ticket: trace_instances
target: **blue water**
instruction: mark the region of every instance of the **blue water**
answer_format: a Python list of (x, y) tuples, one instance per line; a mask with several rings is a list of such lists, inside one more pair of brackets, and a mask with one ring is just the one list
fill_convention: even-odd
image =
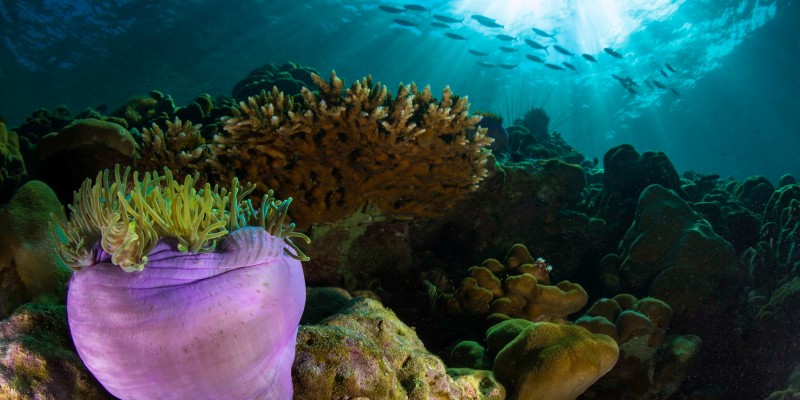
[[(332, 69), (350, 81), (368, 74), (395, 89), (398, 82), (430, 84), (436, 94), (447, 84), (457, 93), (468, 95), (474, 110), (497, 112), (509, 122), (534, 105), (542, 107), (551, 115), (551, 126), (588, 158), (601, 157), (609, 147), (630, 142), (639, 150), (665, 151), (678, 169), (743, 177), (762, 174), (774, 182), (784, 173), (800, 174), (800, 29), (800, 4), (793, 0), (741, 1), (489, 1), (467, 0), (426, 3), (431, 13), (410, 11), (394, 14), (379, 9), (378, 5), (402, 7), (407, 1), (130, 1), (5, 1), (0, 4), (0, 114), (15, 127), (34, 109), (65, 104), (74, 112), (104, 103), (113, 109), (129, 97), (156, 89), (171, 94), (180, 106), (202, 93), (229, 95), (233, 85), (252, 69), (267, 63), (298, 62), (315, 68), (325, 76)], [(538, 55), (553, 64), (571, 63), (577, 70), (556, 71), (526, 59), (525, 54)], [(430, 26), (432, 13), (465, 19), (447, 29)], [(489, 28), (470, 17), (475, 13), (494, 19), (505, 28)], [(632, 95), (612, 75), (630, 78), (638, 85)], [(533, 49), (523, 42), (527, 38), (548, 46), (548, 53)], [(555, 34), (554, 40), (535, 35), (533, 27)], [(577, 55), (568, 57), (553, 50), (555, 43)], [(508, 70), (475, 63), (519, 65)], [(462, 42), (443, 35), (447, 31), (469, 38)], [(604, 53), (604, 46), (620, 52), (621, 60)], [(501, 33), (518, 38), (510, 43), (494, 37)], [(597, 65), (580, 57), (583, 52), (597, 58)], [(654, 78), (669, 89), (649, 88)], [(500, 45), (520, 49), (514, 53), (499, 51)], [(416, 23), (418, 27), (399, 25), (395, 19)], [(470, 49), (488, 53), (480, 57), (470, 53)], [(668, 62), (677, 72), (665, 69)]]

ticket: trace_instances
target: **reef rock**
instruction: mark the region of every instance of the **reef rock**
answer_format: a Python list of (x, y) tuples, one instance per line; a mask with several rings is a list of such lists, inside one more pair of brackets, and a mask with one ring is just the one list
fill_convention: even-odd
[(76, 353), (69, 335), (66, 318), (65, 305), (51, 306), (38, 303), (29, 303), (17, 309), (13, 315), (0, 323), (0, 399), (75, 399), (88, 400), (115, 399), (106, 392), (88, 371)]
[(360, 398), (383, 399), (505, 399), (505, 389), (493, 377), (490, 371), (457, 370), (451, 376), (441, 360), (427, 351), (413, 330), (398, 319), (392, 311), (386, 309), (377, 301), (364, 298), (357, 298), (318, 325), (301, 326), (297, 339), (296, 355), (292, 373), (296, 400), (311, 399)]

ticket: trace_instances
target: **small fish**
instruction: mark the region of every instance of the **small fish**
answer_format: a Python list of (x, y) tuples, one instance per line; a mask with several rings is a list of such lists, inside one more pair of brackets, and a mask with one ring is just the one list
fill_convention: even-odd
[(493, 68), (497, 67), (497, 65), (492, 63), (481, 61), (477, 61), (476, 64), (484, 68)]
[(604, 51), (605, 52), (613, 57), (620, 59), (622, 58), (622, 55), (618, 52), (613, 49), (607, 47), (603, 49)]
[(563, 71), (566, 70), (562, 67), (558, 65), (549, 63), (544, 63), (544, 65), (548, 68), (555, 70), (559, 70)]
[(652, 82), (657, 88), (662, 89), (667, 89), (667, 87), (666, 86), (655, 79), (652, 79)]
[(479, 15), (471, 15), (472, 19), (476, 20), (480, 25), (491, 28), (502, 28), (505, 26), (500, 24), (499, 24), (493, 19)]
[(637, 95), (638, 93), (637, 91), (630, 87), (627, 88), (627, 89), (630, 94)]
[(552, 47), (557, 51), (562, 54), (568, 56), (573, 56), (574, 54), (562, 47), (558, 45), (553, 45)]
[(449, 29), (451, 28), (450, 25), (447, 24), (439, 21), (430, 22), (430, 25), (434, 27), (439, 28)]
[(661, 74), (664, 78), (668, 78), (668, 76), (666, 72), (662, 69), (659, 70)]
[(680, 91), (679, 93), (675, 88), (670, 88), (670, 91), (675, 95), (679, 97), (681, 97)]
[(458, 19), (451, 17), (443, 15), (437, 14), (433, 14), (433, 18), (439, 21), (446, 23), (460, 23), (463, 21), (463, 17), (462, 19)]
[(516, 39), (516, 38), (509, 35), (503, 34), (499, 34), (495, 36), (500, 40), (505, 41), (512, 41)]
[(533, 40), (529, 39), (524, 39), (525, 43), (531, 47), (538, 50), (545, 50), (546, 53), (549, 54), (549, 51), (546, 49), (550, 46), (544, 46), (537, 42)]
[(597, 61), (595, 57), (589, 54), (584, 54), (586, 53), (582, 54), (582, 57), (587, 60), (587, 61), (592, 62), (597, 64)]
[(468, 52), (476, 56), (482, 57), (490, 55), (489, 54), (489, 53), (481, 51), (470, 49), (469, 48)]
[(541, 58), (537, 56), (528, 54), (529, 55), (525, 55), (525, 57), (532, 61), (542, 63), (544, 63), (544, 60)]
[(653, 89), (653, 86), (649, 81), (645, 80), (644, 83), (651, 89)]
[(377, 8), (385, 12), (392, 13), (403, 13), (407, 10), (391, 6), (381, 5)]
[(407, 4), (402, 6), (405, 10), (419, 12), (429, 12), (429, 9), (423, 6), (415, 4)]
[(669, 63), (665, 63), (665, 66), (669, 71), (674, 73), (677, 72)]
[(458, 34), (450, 32), (446, 32), (445, 35), (446, 36), (449, 38), (456, 40), (469, 40), (468, 38)]
[(572, 70), (576, 72), (577, 72), (577, 70), (575, 66), (567, 62), (562, 62), (563, 65)]
[(516, 68), (519, 65), (517, 64), (498, 64), (498, 67), (509, 70), (512, 69)]
[(418, 24), (414, 23), (414, 22), (402, 19), (393, 19), (393, 23), (394, 22), (399, 25), (403, 26), (412, 27), (418, 27)]
[(505, 46), (502, 46), (498, 48), (503, 52), (510, 53), (516, 52), (519, 50), (514, 48)]
[(535, 28), (531, 28), (534, 33), (540, 36), (549, 38), (553, 38), (555, 35), (555, 33), (551, 34), (549, 34), (546, 32), (542, 30)]

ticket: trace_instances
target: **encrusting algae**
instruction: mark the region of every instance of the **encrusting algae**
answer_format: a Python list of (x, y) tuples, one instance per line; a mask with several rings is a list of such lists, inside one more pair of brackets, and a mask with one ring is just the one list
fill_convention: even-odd
[(98, 241), (103, 251), (111, 255), (112, 262), (127, 272), (141, 271), (148, 261), (147, 256), (160, 238), (169, 237), (175, 239), (181, 252), (212, 252), (217, 241), (232, 231), (250, 225), (260, 226), (272, 235), (282, 238), (295, 253), (283, 249), (291, 257), (304, 261), (308, 259), (292, 242), (292, 238), (309, 239), (301, 233), (293, 231), (295, 224), (283, 225), (292, 199), (276, 200), (271, 189), (265, 193), (257, 210), (246, 198), (256, 187), (249, 183), (241, 186), (236, 178), (232, 180), (230, 190), (206, 183), (200, 190), (194, 189), (200, 174), (187, 175), (182, 183), (174, 179), (171, 171), (165, 167), (163, 176), (148, 171), (140, 181), (138, 172), (134, 172), (129, 183), (130, 167), (121, 174), (117, 164), (113, 177), (107, 169), (99, 173), (94, 181), (88, 178), (74, 194), (74, 202), (69, 205), (70, 215), (68, 222), (60, 221), (53, 213), (50, 228), (58, 244), (56, 250), (65, 263), (75, 270), (94, 264)]

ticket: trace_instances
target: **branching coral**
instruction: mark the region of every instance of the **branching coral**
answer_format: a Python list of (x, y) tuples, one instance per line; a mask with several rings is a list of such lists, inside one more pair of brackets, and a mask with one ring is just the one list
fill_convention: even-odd
[(253, 184), (240, 185), (238, 179), (233, 178), (230, 190), (207, 184), (200, 190), (194, 189), (200, 174), (187, 175), (182, 183), (177, 182), (167, 167), (163, 176), (147, 172), (140, 181), (138, 172), (134, 172), (129, 183), (130, 168), (126, 168), (122, 175), (117, 164), (112, 180), (109, 170), (101, 171), (93, 182), (88, 178), (74, 195), (69, 221), (64, 222), (52, 215), (51, 231), (58, 244), (57, 251), (66, 264), (77, 270), (95, 263), (98, 241), (103, 250), (112, 256), (112, 262), (129, 272), (142, 269), (148, 260), (147, 256), (161, 237), (170, 237), (178, 242), (178, 249), (183, 252), (208, 252), (214, 249), (218, 239), (243, 226), (257, 224), (273, 235), (283, 239), (297, 254), (287, 253), (297, 259), (307, 259), (292, 242), (292, 238), (308, 239), (305, 235), (293, 231), (294, 224), (282, 225), (292, 199), (276, 200), (268, 189), (257, 210), (246, 197), (255, 189)]
[(444, 89), (441, 100), (434, 99), (428, 87), (421, 91), (413, 84), (400, 86), (394, 99), (380, 82), (374, 86), (371, 77), (362, 78), (344, 92), (344, 82), (333, 73), (328, 83), (315, 74), (313, 79), (320, 89), (316, 94), (305, 88), (297, 101), (274, 88), (240, 103), (233, 116), (223, 119), (225, 134), (218, 135), (211, 146), (215, 156), (213, 170), (223, 181), (230, 181), (233, 176), (242, 176), (257, 183), (256, 192), (265, 192), (268, 186), (279, 192), (290, 191), (302, 197), (294, 220), (303, 227), (317, 221), (338, 221), (363, 205), (372, 204), (385, 213), (400, 217), (436, 215), (474, 189), (487, 174), (485, 166), (489, 155), (487, 147), (492, 141), (482, 128), (474, 129), (480, 116), (469, 116), (467, 99), (453, 95), (449, 88)]
[(145, 171), (156, 170), (165, 166), (169, 168), (179, 176), (191, 174), (201, 168), (206, 159), (210, 157), (209, 147), (205, 145), (205, 140), (200, 132), (202, 124), (194, 124), (190, 121), (183, 122), (177, 117), (172, 121), (166, 121), (167, 129), (163, 129), (154, 122), (151, 128), (142, 128), (142, 157), (136, 161), (137, 169)]

